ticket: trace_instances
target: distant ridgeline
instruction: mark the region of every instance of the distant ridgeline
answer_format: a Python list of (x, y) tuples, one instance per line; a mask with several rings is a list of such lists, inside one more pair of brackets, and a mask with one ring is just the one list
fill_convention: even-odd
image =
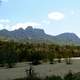
[(20, 28), (18, 29), (13, 31), (9, 31), (5, 29), (1, 30), (0, 31), (0, 39), (6, 41), (12, 41), (10, 40), (17, 42), (24, 42), (39, 43), (52, 43), (62, 45), (67, 45), (65, 44), (72, 45), (80, 45), (80, 38), (73, 33), (63, 33), (59, 35), (55, 36), (49, 35), (45, 33), (43, 29), (32, 28), (34, 27), (31, 26), (29, 26), (25, 29)]

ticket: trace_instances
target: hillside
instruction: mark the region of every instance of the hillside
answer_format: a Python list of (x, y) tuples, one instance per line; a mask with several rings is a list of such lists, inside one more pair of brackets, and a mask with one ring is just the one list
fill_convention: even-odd
[(45, 33), (43, 29), (39, 29), (33, 28), (30, 26), (29, 25), (26, 29), (22, 29), (22, 28), (12, 31), (9, 31), (5, 29), (1, 30), (0, 31), (0, 39), (3, 40), (13, 40), (19, 42), (41, 42), (52, 43), (64, 45), (67, 44), (80, 45), (80, 39), (76, 34), (72, 33), (63, 33), (56, 36), (52, 36)]

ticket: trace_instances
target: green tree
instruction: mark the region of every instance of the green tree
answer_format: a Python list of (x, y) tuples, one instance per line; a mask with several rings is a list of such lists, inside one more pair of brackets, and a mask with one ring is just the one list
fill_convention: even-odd
[(15, 50), (15, 44), (10, 42), (9, 42), (6, 49), (5, 50), (5, 61), (7, 65), (8, 68), (12, 68), (15, 64), (17, 61), (17, 56)]

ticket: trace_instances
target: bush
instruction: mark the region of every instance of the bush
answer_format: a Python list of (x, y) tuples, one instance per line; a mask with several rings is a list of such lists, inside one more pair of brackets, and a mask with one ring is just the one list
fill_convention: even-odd
[(59, 76), (54, 76), (54, 75), (50, 77), (46, 77), (45, 80), (61, 80), (63, 79)]
[(74, 80), (73, 77), (72, 71), (70, 70), (68, 74), (64, 76), (64, 80)]

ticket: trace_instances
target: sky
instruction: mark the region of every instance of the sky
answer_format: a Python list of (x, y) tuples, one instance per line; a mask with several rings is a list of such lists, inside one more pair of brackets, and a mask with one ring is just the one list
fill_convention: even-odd
[(0, 5), (0, 29), (7, 29), (11, 31), (12, 30), (19, 29), (17, 28), (22, 28), (24, 29), (28, 27), (26, 26), (33, 26), (33, 28), (37, 28), (44, 29), (45, 33), (52, 35), (56, 35), (66, 32), (74, 33), (80, 37), (80, 0), (2, 0), (2, 3)]

